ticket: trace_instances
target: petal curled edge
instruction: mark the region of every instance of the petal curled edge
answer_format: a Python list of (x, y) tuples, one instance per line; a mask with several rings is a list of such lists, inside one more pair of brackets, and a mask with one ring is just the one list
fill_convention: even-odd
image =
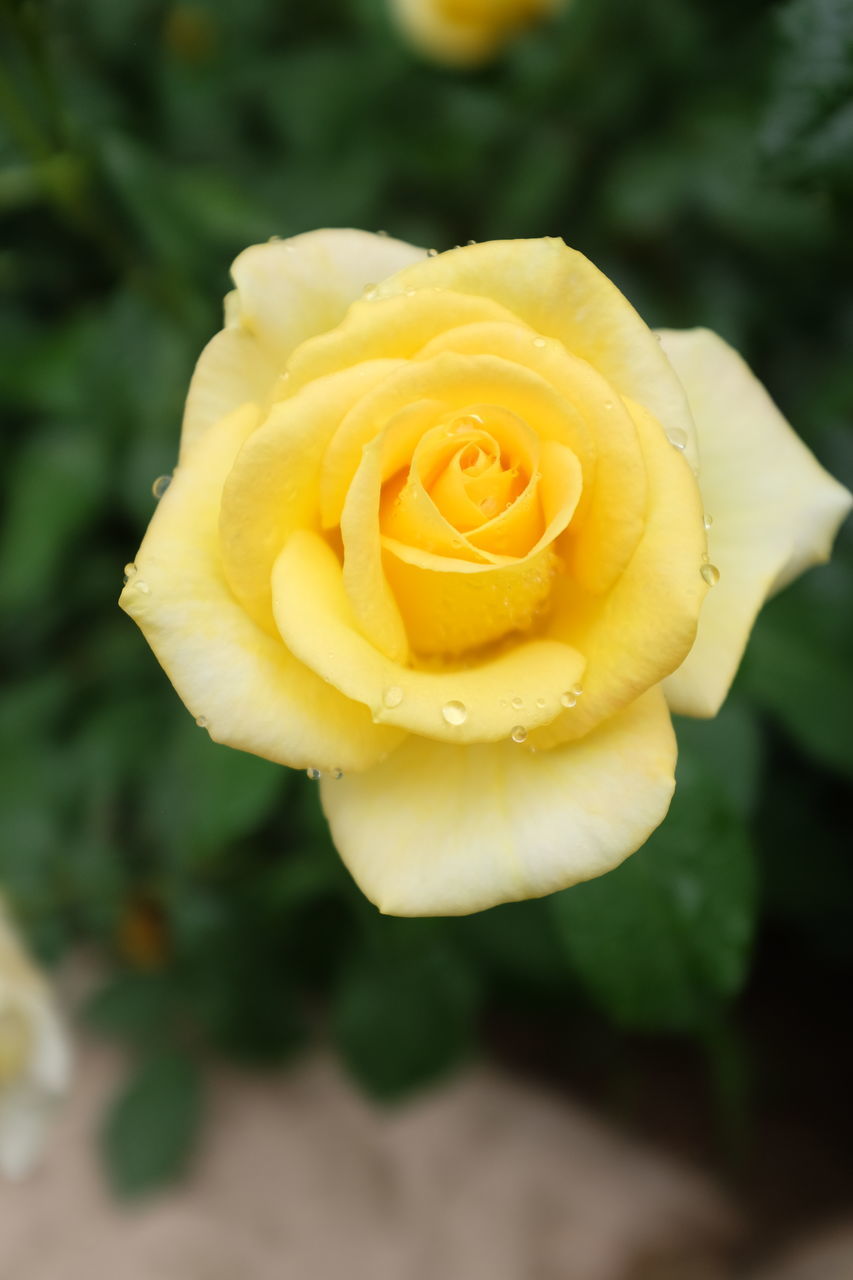
[(530, 730), (555, 718), (560, 710), (560, 695), (582, 677), (585, 660), (568, 645), (552, 640), (533, 640), (476, 665), (459, 668), (415, 669), (394, 662), (366, 640), (359, 630), (345, 589), (342, 570), (335, 554), (320, 535), (300, 530), (292, 536), (273, 567), (273, 609), (278, 627), (290, 651), (349, 698), (368, 706), (375, 721), (449, 743), (472, 743), (505, 740), (518, 724)]
[(685, 454), (693, 467), (698, 463), (696, 433), (683, 388), (653, 334), (618, 288), (583, 255), (557, 239), (494, 241), (452, 250), (405, 268), (379, 285), (380, 298), (429, 287), (483, 295), (511, 311), (540, 334), (558, 339), (568, 351), (588, 362), (620, 394), (645, 406), (667, 431), (677, 431), (685, 442)]
[(766, 598), (809, 566), (828, 559), (835, 533), (851, 506), (851, 495), (822, 468), (793, 430), (738, 353), (713, 332), (698, 330), (660, 333), (663, 349), (684, 384), (700, 435), (702, 465), (699, 480), (706, 512), (714, 519), (708, 535), (710, 561), (720, 569), (720, 579), (703, 604), (696, 640), (686, 660), (664, 683), (670, 706), (678, 713), (704, 717), (715, 715), (729, 690), (756, 616)]
[(378, 281), (425, 256), (423, 250), (394, 239), (357, 230), (326, 229), (252, 246), (239, 255), (231, 267), (236, 289), (226, 300), (226, 327), (211, 340), (200, 355), (190, 386), (182, 425), (181, 457), (214, 422), (250, 402), (265, 408), (289, 356), (297, 345), (339, 324), (351, 303), (360, 296), (366, 284)]
[(247, 248), (235, 260), (231, 269), (237, 292), (239, 323), (255, 335), (262, 346), (269, 350), (282, 365), (298, 344), (339, 324), (351, 304), (371, 285), (425, 257), (425, 251), (398, 240), (353, 229), (323, 229)]
[(556, 577), (553, 592), (554, 608), (545, 633), (576, 647), (588, 658), (582, 693), (576, 704), (531, 738), (535, 746), (547, 748), (580, 737), (668, 676), (684, 659), (694, 641), (700, 612), (709, 589), (700, 572), (706, 544), (701, 497), (694, 477), (682, 453), (669, 444), (656, 421), (639, 406), (630, 405), (647, 466), (648, 498), (645, 530), (632, 559), (610, 593), (601, 598), (582, 591), (565, 576)]
[(322, 803), (338, 850), (361, 889), (384, 913), (405, 916), (466, 914), (505, 902), (545, 895), (610, 871), (640, 846), (665, 817), (674, 787), (676, 744), (665, 699), (655, 688), (582, 740), (536, 754), (511, 742), (462, 747), (410, 738), (386, 761), (364, 775), (321, 784)]
[(158, 505), (136, 558), (137, 570), (121, 593), (120, 606), (135, 620), (192, 716), (203, 718), (214, 740), (293, 767), (356, 770), (370, 767), (402, 741), (400, 730), (374, 724), (364, 706), (350, 701), (299, 662), (276, 635), (269, 635), (250, 618), (230, 591), (222, 569), (219, 546), (219, 508), (223, 482), (241, 445), (256, 425), (257, 413), (249, 406), (234, 413), (210, 429), (193, 450), (190, 464), (178, 466), (169, 489)]

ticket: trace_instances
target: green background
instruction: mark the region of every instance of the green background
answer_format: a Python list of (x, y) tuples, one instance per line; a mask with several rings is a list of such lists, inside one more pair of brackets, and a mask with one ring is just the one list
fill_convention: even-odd
[[(694, 1044), (710, 1082), (699, 1100), (717, 1140), (747, 1141), (770, 1043), (762, 1012), (780, 1005), (792, 1040), (802, 1041), (801, 1008), (815, 1010), (821, 1035), (843, 1020), (853, 966), (850, 778), (853, 773), (853, 540), (846, 530), (832, 565), (813, 571), (765, 609), (731, 698), (717, 721), (680, 723), (679, 787), (669, 820), (642, 851), (610, 876), (556, 896), (459, 920), (382, 919), (354, 888), (333, 852), (308, 779), (211, 744), (187, 714), (115, 597), (152, 510), (151, 480), (173, 468), (182, 403), (196, 354), (219, 324), (230, 259), (248, 243), (328, 225), (361, 226), (441, 249), (472, 239), (560, 234), (604, 268), (652, 325), (713, 327), (742, 351), (818, 458), (849, 485), (853, 482), (853, 238), (853, 9), (847, 0), (575, 0), (554, 24), (524, 35), (491, 67), (464, 73), (430, 65), (400, 43), (379, 0), (185, 0), (0, 0), (0, 384), (4, 421), (0, 542), (1, 664), (10, 677), (0, 705), (0, 877), (36, 950), (51, 965), (82, 945), (98, 955), (105, 979), (85, 1013), (90, 1024), (129, 1043), (135, 1067), (103, 1125), (103, 1146), (115, 1186), (132, 1195), (181, 1172), (204, 1113), (204, 1068), (217, 1054), (273, 1066), (318, 1039), (333, 1041), (352, 1075), (371, 1095), (394, 1101), (484, 1051), (560, 1079), (596, 1080), (595, 1097), (618, 1108), (642, 1074), (636, 1055), (651, 1043), (677, 1056)], [(784, 1053), (773, 1064), (784, 1089)]]

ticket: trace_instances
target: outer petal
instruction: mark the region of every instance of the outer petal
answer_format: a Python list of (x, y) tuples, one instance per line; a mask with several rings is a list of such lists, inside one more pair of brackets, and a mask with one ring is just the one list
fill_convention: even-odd
[(337, 325), (366, 284), (376, 282), (423, 257), (424, 251), (394, 239), (354, 230), (322, 230), (250, 247), (238, 256), (231, 270), (237, 289), (226, 298), (226, 328), (214, 337), (201, 354), (190, 385), (182, 428), (181, 455), (214, 423), (248, 402), (266, 407), (292, 350), (300, 343)]
[(671, 708), (684, 715), (713, 716), (722, 704), (735, 674), (756, 615), (767, 596), (813, 564), (827, 560), (835, 533), (851, 505), (851, 495), (822, 468), (797, 436), (739, 355), (714, 333), (701, 329), (681, 332), (662, 331), (661, 344), (685, 386), (700, 436), (702, 462), (700, 482), (705, 508), (714, 521), (708, 535), (710, 560), (720, 569), (720, 580), (703, 605), (696, 641), (684, 663), (665, 683)]
[(367, 285), (376, 283), (425, 256), (425, 251), (392, 238), (350, 229), (320, 230), (248, 248), (238, 256), (231, 269), (237, 289), (240, 324), (255, 335), (262, 346), (270, 350), (282, 367), (296, 345), (339, 324), (350, 304), (360, 296)]
[(256, 424), (256, 414), (249, 406), (211, 428), (193, 450), (190, 464), (179, 467), (153, 518), (136, 560), (137, 569), (122, 593), (120, 605), (134, 618), (192, 715), (205, 718), (213, 739), (294, 767), (358, 769), (369, 767), (400, 742), (400, 731), (374, 725), (366, 708), (344, 697), (299, 662), (277, 636), (268, 634), (249, 617), (227, 586), (220, 558), (218, 520), (223, 481), (241, 444)]
[(362, 890), (385, 913), (401, 915), (455, 915), (483, 909), (499, 903), (547, 894), (609, 871), (639, 847), (666, 815), (674, 787), (675, 741), (663, 694), (656, 688), (584, 739), (547, 752), (533, 753), (512, 743), (459, 747), (411, 738), (384, 763), (363, 775), (322, 784), (322, 800), (337, 848)]

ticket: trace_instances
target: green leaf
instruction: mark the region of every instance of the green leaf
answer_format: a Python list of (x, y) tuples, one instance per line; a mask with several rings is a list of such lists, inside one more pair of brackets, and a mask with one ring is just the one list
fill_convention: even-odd
[(743, 683), (757, 703), (780, 722), (801, 749), (819, 762), (847, 776), (853, 776), (853, 675), (849, 660), (849, 646), (853, 630), (850, 606), (853, 575), (842, 561), (812, 574), (769, 605), (756, 627), (744, 662)]
[(751, 851), (745, 830), (728, 797), (698, 757), (684, 752), (679, 762), (677, 790), (669, 816), (642, 849), (609, 874), (556, 895), (550, 900), (572, 967), (593, 998), (613, 1020), (624, 1027), (651, 1030), (687, 1030), (702, 1027), (740, 986), (749, 957), (755, 908), (755, 881)]
[(284, 799), (293, 776), (291, 772), (278, 765), (213, 742), (207, 733), (176, 707), (174, 729), (164, 758), (158, 762), (153, 784), (153, 803), (146, 817), (156, 843), (184, 861), (207, 855), (245, 835), (265, 820)]
[(745, 703), (730, 697), (717, 716), (710, 720), (676, 717), (675, 724), (680, 749), (699, 758), (724, 791), (734, 810), (745, 820), (751, 816), (757, 804), (763, 757), (762, 733), (755, 712)]
[(163, 1036), (167, 1029), (174, 1010), (174, 1001), (169, 979), (165, 976), (131, 972), (118, 974), (101, 987), (88, 1001), (83, 1012), (85, 1023), (106, 1036), (150, 1046), (153, 1040)]
[(32, 438), (10, 465), (8, 498), (0, 536), (0, 593), (9, 609), (30, 606), (39, 602), (56, 578), (61, 564), (67, 559), (72, 541), (97, 512), (107, 478), (106, 457), (92, 431), (70, 424), (63, 428), (48, 428)]
[(194, 1146), (202, 1111), (202, 1082), (197, 1066), (189, 1059), (172, 1051), (149, 1058), (138, 1067), (112, 1104), (106, 1116), (102, 1136), (102, 1147), (112, 1185), (119, 1195), (130, 1198), (152, 1192), (179, 1178), (185, 1170)]
[(430, 928), (420, 928), (408, 920), (400, 930), (398, 922), (382, 922), (383, 940), (346, 964), (333, 1011), (333, 1029), (343, 1061), (361, 1086), (372, 1096), (391, 1101), (446, 1074), (465, 1054), (469, 1047), (475, 993), (469, 975), (456, 956), (447, 950)]

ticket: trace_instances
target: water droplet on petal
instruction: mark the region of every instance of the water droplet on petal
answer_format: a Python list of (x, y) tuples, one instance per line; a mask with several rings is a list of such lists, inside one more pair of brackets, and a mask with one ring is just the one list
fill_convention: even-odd
[(337, 781), (342, 779), (344, 775), (344, 770), (337, 768), (332, 771), (332, 775), (333, 779)]
[(169, 486), (172, 479), (171, 475), (161, 475), (154, 480), (151, 491), (154, 498), (159, 501), (165, 493)]
[(402, 688), (395, 685), (387, 688), (384, 693), (383, 700), (385, 707), (392, 709), (396, 708), (402, 703), (404, 696), (404, 692)]
[(442, 707), (442, 716), (447, 723), (454, 726), (459, 726), (465, 723), (468, 715), (467, 709), (462, 702), (455, 700), (451, 700)]
[(195, 724), (200, 728), (206, 728), (208, 725), (208, 721), (207, 716), (201, 715), (195, 718)]
[(389, 235), (388, 231), (383, 229), (379, 229), (381, 230), (377, 230), (376, 235), (380, 237), (387, 238)]
[(537, 698), (536, 701), (536, 707), (540, 709), (545, 709), (546, 705), (546, 700), (543, 698)]
[(427, 249), (427, 256), (431, 258), (438, 256), (438, 250), (434, 248)]
[(522, 725), (516, 725), (511, 731), (511, 737), (512, 741), (518, 744), (522, 744), (526, 741), (528, 734), (527, 729)]
[(410, 297), (414, 297), (417, 291), (413, 288), (405, 289), (405, 296)]
[(137, 572), (137, 566), (132, 562), (125, 565), (123, 571), (123, 580), (126, 585)]
[(612, 410), (614, 407), (614, 402), (611, 400), (605, 400), (603, 403), (603, 408), (608, 411)]
[(312, 781), (318, 781), (321, 777), (321, 770), (312, 766), (306, 770), (308, 778)]
[(714, 565), (710, 563), (705, 563), (701, 565), (700, 572), (703, 579), (710, 587), (716, 586), (720, 579), (720, 570)]
[(135, 585), (137, 590), (144, 594), (148, 594), (150, 591), (149, 585), (145, 582), (140, 580), (136, 580)]
[(710, 530), (713, 524), (713, 517), (709, 514), (706, 513), (703, 518), (703, 522), (705, 530)]
[(473, 239), (468, 239), (467, 244), (469, 247), (477, 244), (477, 241)]
[(524, 705), (524, 701), (521, 697), (517, 696), (511, 699), (511, 704), (512, 708), (518, 710), (522, 709)]
[(362, 295), (363, 299), (369, 301), (375, 298), (378, 292), (378, 286), (374, 283), (367, 283), (362, 290)]
[(560, 697), (560, 702), (563, 707), (569, 709), (573, 708), (577, 702), (577, 696), (573, 690), (567, 690)]
[(667, 437), (671, 445), (675, 448), (681, 451), (685, 449), (688, 441), (687, 432), (681, 428), (673, 427), (667, 431)]
[(533, 339), (533, 346), (540, 349), (544, 348), (546, 345), (546, 339), (540, 336), (538, 336)]

